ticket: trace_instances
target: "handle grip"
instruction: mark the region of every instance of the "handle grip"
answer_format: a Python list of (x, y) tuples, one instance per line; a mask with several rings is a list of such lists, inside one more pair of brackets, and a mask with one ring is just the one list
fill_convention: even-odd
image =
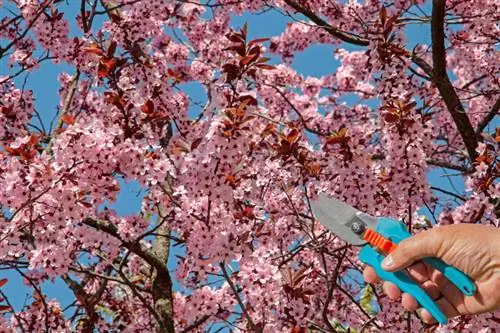
[[(371, 265), (382, 279), (393, 282), (402, 290), (414, 296), (417, 301), (432, 314), (436, 320), (442, 324), (446, 324), (447, 319), (436, 304), (423, 290), (418, 284), (411, 280), (405, 272), (401, 271), (392, 273), (384, 271), (380, 266), (384, 257), (368, 245), (363, 247), (360, 253), (360, 260), (364, 263)], [(471, 297), (476, 292), (476, 286), (469, 277), (459, 270), (445, 263), (441, 260), (437, 258), (427, 258), (423, 260), (437, 269), (464, 294)], [(405, 225), (397, 221), (387, 218), (380, 218), (375, 230), (384, 237), (397, 244), (401, 241), (411, 236), (411, 235), (406, 229)]]
[[(425, 258), (423, 261), (437, 269), (466, 296), (472, 296), (476, 291), (476, 287), (472, 280), (465, 274), (456, 268), (447, 264), (438, 258)], [(411, 235), (407, 230), (404, 224), (388, 218), (380, 218), (375, 230), (385, 237), (397, 244), (404, 239), (411, 237)]]
[(473, 296), (476, 291), (476, 287), (469, 277), (461, 271), (453, 267), (448, 265), (441, 260), (437, 258), (427, 258), (423, 260), (423, 261), (439, 270), (442, 274), (456, 286), (464, 295), (469, 296)]
[(402, 291), (411, 295), (417, 300), (422, 307), (426, 308), (429, 312), (440, 324), (447, 324), (447, 318), (438, 306), (429, 295), (427, 295), (423, 289), (409, 277), (405, 271), (389, 272), (381, 268), (381, 263), (384, 258), (382, 254), (379, 253), (369, 246), (367, 245), (361, 249), (359, 256), (360, 261), (373, 267), (377, 275), (382, 279), (396, 284)]

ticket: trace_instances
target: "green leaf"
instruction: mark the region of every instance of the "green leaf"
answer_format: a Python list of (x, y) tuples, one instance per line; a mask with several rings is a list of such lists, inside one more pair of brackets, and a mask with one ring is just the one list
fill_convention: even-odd
[(365, 288), (363, 288), (360, 299), (360, 306), (368, 313), (372, 315), (373, 315), (377, 312), (373, 309), (372, 303), (375, 298), (375, 295), (373, 289), (371, 285), (367, 284)]
[(97, 305), (97, 310), (102, 312), (105, 316), (113, 318), (114, 316), (114, 312), (109, 309), (108, 308), (101, 305)]
[(147, 212), (144, 216), (143, 218), (144, 220), (149, 222), (149, 221), (151, 218), (153, 214), (151, 212)]

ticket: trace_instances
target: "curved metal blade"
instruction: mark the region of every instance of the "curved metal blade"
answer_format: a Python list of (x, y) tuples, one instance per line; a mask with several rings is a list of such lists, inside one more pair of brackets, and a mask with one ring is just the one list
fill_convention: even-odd
[(352, 223), (357, 223), (367, 228), (375, 229), (377, 222), (376, 218), (370, 216), (345, 203), (334, 198), (328, 198), (325, 194), (320, 194), (316, 200), (311, 202), (311, 207), (315, 216), (320, 223), (348, 243), (359, 246), (366, 244), (366, 242), (363, 238), (363, 233), (357, 235), (351, 228)]

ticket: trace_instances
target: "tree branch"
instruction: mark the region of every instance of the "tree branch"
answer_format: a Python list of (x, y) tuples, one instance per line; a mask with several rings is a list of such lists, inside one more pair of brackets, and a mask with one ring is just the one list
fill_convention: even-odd
[(460, 171), (464, 173), (472, 173), (474, 170), (472, 168), (468, 168), (463, 166), (453, 164), (448, 162), (430, 158), (426, 158), (426, 163), (430, 165), (441, 167), (454, 170)]
[(112, 224), (108, 222), (103, 220), (99, 220), (91, 218), (87, 218), (83, 220), (84, 224), (94, 228), (98, 230), (103, 231), (116, 238), (120, 240), (124, 246), (137, 255), (143, 259), (149, 264), (158, 270), (167, 270), (166, 264), (157, 258), (156, 256), (151, 250), (140, 244), (135, 242), (126, 241), (121, 238), (116, 227)]
[[(446, 72), (446, 67), (444, 39), (444, 24), (445, 4), (445, 0), (433, 0), (432, 27), (432, 36), (433, 58), (434, 68), (423, 59), (413, 54), (410, 59), (423, 70), (433, 81), (436, 85), (454, 121), (466, 147), (470, 160), (474, 161), (476, 154), (477, 141), (475, 133), (456, 92), (452, 85)], [(347, 43), (364, 46), (369, 45), (369, 40), (356, 35), (347, 33), (334, 28), (313, 12), (293, 0), (284, 0), (288, 5), (308, 18), (333, 36)]]
[(220, 266), (224, 276), (235, 296), (235, 297), (245, 316), (251, 329), (251, 330), (255, 332), (256, 326), (248, 312), (245, 305), (240, 297), (237, 289), (233, 282), (230, 278), (225, 267), (225, 263), (220, 263)]
[(158, 323), (161, 326), (162, 321), (159, 315), (155, 310), (155, 309), (151, 307), (147, 299), (143, 297), (136, 287), (135, 284), (130, 281), (122, 270), (122, 266), (118, 267), (114, 266), (113, 264), (113, 269), (119, 274), (125, 284), (129, 287), (131, 291), (142, 303), (148, 310)]
[[(306, 8), (300, 5), (293, 0), (285, 0), (285, 4), (286, 3), (300, 13), (308, 18), (321, 28), (322, 28), (334, 37), (338, 38), (346, 43), (363, 46), (369, 46), (369, 39), (361, 37), (357, 35), (339, 30), (334, 28), (321, 18), (313, 12)], [(432, 76), (432, 67), (423, 59), (414, 54), (411, 56), (411, 60), (417, 65), (424, 70), (424, 71), (428, 76)]]
[(446, 71), (446, 60), (445, 37), (444, 25), (445, 7), (445, 0), (433, 0), (431, 28), (433, 67), (432, 78), (438, 89), (454, 121), (458, 131), (465, 145), (471, 162), (475, 161), (477, 144), (476, 134), (453, 86)]
[(32, 20), (28, 22), (26, 29), (17, 37), (12, 40), (8, 45), (4, 47), (0, 47), (0, 60), (6, 52), (13, 46), (24, 38), (29, 32), (38, 19), (45, 10), (46, 9), (51, 5), (52, 5), (52, 1), (47, 1), (44, 5), (39, 8), (36, 13)]
[(73, 292), (77, 300), (81, 303), (85, 310), (86, 314), (86, 318), (81, 319), (82, 325), (80, 328), (82, 333), (90, 333), (94, 332), (94, 327), (99, 317), (99, 316), (95, 309), (95, 306), (98, 302), (106, 286), (107, 282), (106, 280), (102, 281), (101, 286), (95, 295), (89, 295), (84, 289), (84, 283), (80, 284), (72, 279), (66, 274), (62, 276), (62, 279), (68, 286)]
[[(152, 293), (155, 309), (161, 320), (161, 324), (156, 331), (159, 333), (174, 333), (174, 319), (172, 289), (172, 281), (166, 266), (163, 270), (155, 269), (154, 277), (152, 283)], [(158, 230), (158, 233), (162, 235), (157, 237), (153, 249), (155, 256), (167, 266), (170, 246), (170, 231), (166, 223), (163, 223)]]
[(308, 126), (305, 119), (303, 117), (301, 113), (293, 104), (287, 97), (277, 86), (270, 84), (264, 84), (265, 86), (272, 87), (298, 115), (304, 127), (304, 129), (316, 135), (324, 137), (328, 135), (328, 133), (324, 133), (318, 130), (316, 130)]
[(322, 28), (328, 32), (333, 36), (345, 42), (352, 44), (363, 46), (369, 45), (369, 40), (356, 35), (345, 32), (334, 28), (314, 13), (308, 9), (300, 5), (296, 2), (292, 0), (285, 0), (285, 3), (297, 11), (301, 13), (313, 21), (318, 27)]
[(433, 190), (438, 191), (443, 193), (454, 197), (464, 202), (467, 201), (465, 198), (457, 194), (443, 189), (438, 187), (435, 187), (431, 186), (430, 189)]
[(479, 136), (487, 126), (494, 118), (495, 116), (499, 115), (500, 105), (500, 97), (499, 97), (488, 114), (485, 117), (478, 125), (476, 131), (476, 135)]
[(187, 333), (197, 328), (205, 322), (212, 316), (208, 315), (204, 315), (199, 319), (194, 322), (183, 330), (181, 333)]

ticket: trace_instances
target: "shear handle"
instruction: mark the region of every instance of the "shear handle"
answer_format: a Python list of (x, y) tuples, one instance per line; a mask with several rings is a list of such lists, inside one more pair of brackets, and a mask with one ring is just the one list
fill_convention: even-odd
[(418, 301), (421, 306), (428, 310), (433, 317), (441, 324), (447, 324), (447, 318), (438, 306), (426, 292), (416, 283), (409, 277), (405, 271), (389, 272), (382, 269), (381, 264), (384, 258), (383, 255), (374, 250), (371, 246), (367, 245), (361, 249), (359, 257), (360, 261), (373, 267), (377, 275), (382, 279), (396, 284), (402, 291), (411, 295)]
[[(464, 273), (456, 268), (447, 264), (438, 258), (426, 258), (422, 260), (437, 269), (465, 295), (468, 296), (472, 296), (476, 291), (476, 287), (472, 280)], [(406, 229), (405, 225), (395, 220), (387, 218), (380, 218), (376, 228), (376, 231), (393, 242), (397, 244), (404, 239), (411, 237), (411, 234)]]

